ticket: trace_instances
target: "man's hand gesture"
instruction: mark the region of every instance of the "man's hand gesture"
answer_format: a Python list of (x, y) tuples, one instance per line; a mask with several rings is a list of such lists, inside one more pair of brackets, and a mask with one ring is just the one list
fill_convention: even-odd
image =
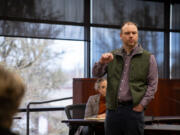
[(113, 59), (113, 54), (111, 53), (105, 53), (103, 54), (102, 55), (100, 61), (101, 64), (106, 64), (112, 61)]

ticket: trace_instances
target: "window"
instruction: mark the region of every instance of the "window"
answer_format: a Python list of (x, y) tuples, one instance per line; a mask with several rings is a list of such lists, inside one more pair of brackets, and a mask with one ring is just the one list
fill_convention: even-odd
[[(121, 47), (122, 45), (122, 43), (120, 39), (120, 30), (118, 29), (100, 28), (92, 28), (92, 32), (91, 37), (92, 35), (91, 44), (91, 54), (92, 58), (91, 65), (93, 68), (94, 63), (98, 61), (103, 53), (112, 51), (113, 50)], [(164, 49), (163, 44), (164, 46), (164, 42), (163, 40), (164, 36), (163, 32), (141, 31), (139, 31), (139, 42), (142, 46), (145, 49), (151, 52), (156, 58), (159, 70), (159, 76), (160, 78), (163, 77), (163, 73), (164, 69), (163, 64), (164, 66), (164, 57), (163, 52), (164, 54)]]
[(171, 15), (172, 19), (171, 22), (172, 24), (171, 29), (178, 30), (180, 30), (180, 24), (179, 26), (180, 22), (180, 4), (172, 4), (172, 17)]
[[(1, 64), (5, 65), (8, 68), (17, 72), (22, 76), (25, 81), (27, 88), (21, 107), (21, 108), (25, 108), (29, 102), (36, 101), (42, 101), (63, 98), (72, 96), (72, 78), (80, 78), (84, 76), (84, 41), (53, 40), (41, 39), (23, 38), (0, 37), (0, 58)], [(48, 113), (32, 113), (30, 120), (30, 133), (36, 135), (41, 133), (38, 128), (37, 121), (41, 122), (43, 118), (43, 120), (49, 122), (46, 124), (52, 124), (48, 119), (59, 121), (60, 124), (61, 119), (67, 119), (63, 111), (58, 111), (58, 113), (54, 112), (52, 114), (54, 115), (48, 115)], [(24, 119), (15, 120), (15, 129), (19, 130), (22, 135), (26, 131), (26, 127), (23, 123), (27, 123), (25, 118), (26, 112), (19, 115)], [(32, 107), (64, 107), (67, 105), (72, 104), (72, 100), (66, 100), (64, 101), (56, 102), (49, 104), (37, 105)], [(65, 129), (59, 127), (60, 129), (56, 134)], [(56, 127), (52, 127), (54, 125), (48, 125), (52, 128), (58, 128)], [(43, 114), (41, 119), (38, 114)], [(50, 132), (47, 128), (46, 135)], [(67, 132), (67, 128), (62, 132)]]
[(97, 24), (119, 25), (121, 25), (126, 21), (132, 21), (136, 23), (141, 27), (158, 28), (163, 28), (164, 26), (164, 4), (161, 2), (142, 1), (140, 0), (92, 0), (92, 18), (91, 22)]
[(175, 79), (179, 79), (180, 77), (180, 63), (179, 58), (180, 60), (180, 49), (179, 45), (180, 41), (180, 33), (178, 33), (172, 32), (171, 35), (170, 50), (170, 55), (171, 53), (170, 58), (170, 74), (171, 78)]
[(58, 39), (83, 40), (84, 38), (84, 31), (83, 27), (79, 26), (66, 25), (62, 25), (38, 23), (21, 22), (11, 21), (0, 21), (0, 35), (23, 37), (28, 37), (43, 38), (54, 39)]
[(2, 1), (0, 6), (3, 14), (0, 13), (0, 15), (4, 16), (4, 15), (11, 18), (21, 19), (34, 20), (34, 21), (38, 20), (42, 20), (47, 21), (47, 20), (52, 21), (58, 21), (77, 22), (83, 22), (84, 10), (83, 4), (84, 4), (83, 0), (52, 0), (32, 0), (28, 1), (20, 0), (16, 1), (8, 0), (4, 0)]

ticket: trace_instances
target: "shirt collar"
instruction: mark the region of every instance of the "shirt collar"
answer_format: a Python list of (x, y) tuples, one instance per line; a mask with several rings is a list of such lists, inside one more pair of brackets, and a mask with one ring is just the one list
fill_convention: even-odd
[[(132, 53), (131, 51), (132, 55), (141, 54), (143, 53), (143, 49), (141, 45), (139, 43), (134, 49), (133, 47)], [(124, 48), (122, 47), (118, 49), (113, 52), (116, 56), (117, 55), (123, 56), (125, 52)]]

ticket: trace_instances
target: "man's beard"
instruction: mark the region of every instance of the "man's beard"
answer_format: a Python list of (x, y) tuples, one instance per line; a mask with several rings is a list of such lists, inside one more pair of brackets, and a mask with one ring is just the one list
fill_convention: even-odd
[(127, 44), (125, 44), (129, 47), (133, 47), (136, 46), (137, 42), (136, 43), (135, 41), (131, 43), (127, 42)]

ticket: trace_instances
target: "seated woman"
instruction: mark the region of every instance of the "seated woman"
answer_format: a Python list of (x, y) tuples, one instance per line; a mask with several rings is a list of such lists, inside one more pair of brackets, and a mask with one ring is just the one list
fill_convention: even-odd
[(107, 83), (106, 79), (101, 78), (99, 79), (95, 82), (95, 86), (94, 87), (97, 92), (98, 90), (98, 94), (91, 96), (90, 96), (86, 105), (85, 114), (85, 118), (93, 117), (100, 118), (105, 118), (106, 107), (105, 102), (105, 97), (106, 93)]
[[(87, 102), (85, 112), (85, 119), (90, 118), (98, 118), (105, 119), (106, 113), (105, 115), (106, 110), (105, 99), (107, 84), (107, 83), (106, 79), (101, 78), (99, 79), (95, 82), (95, 87), (94, 85), (95, 90), (99, 93), (98, 94), (90, 96)], [(86, 126), (80, 126), (75, 134), (76, 135), (89, 135), (91, 131), (90, 127)]]

